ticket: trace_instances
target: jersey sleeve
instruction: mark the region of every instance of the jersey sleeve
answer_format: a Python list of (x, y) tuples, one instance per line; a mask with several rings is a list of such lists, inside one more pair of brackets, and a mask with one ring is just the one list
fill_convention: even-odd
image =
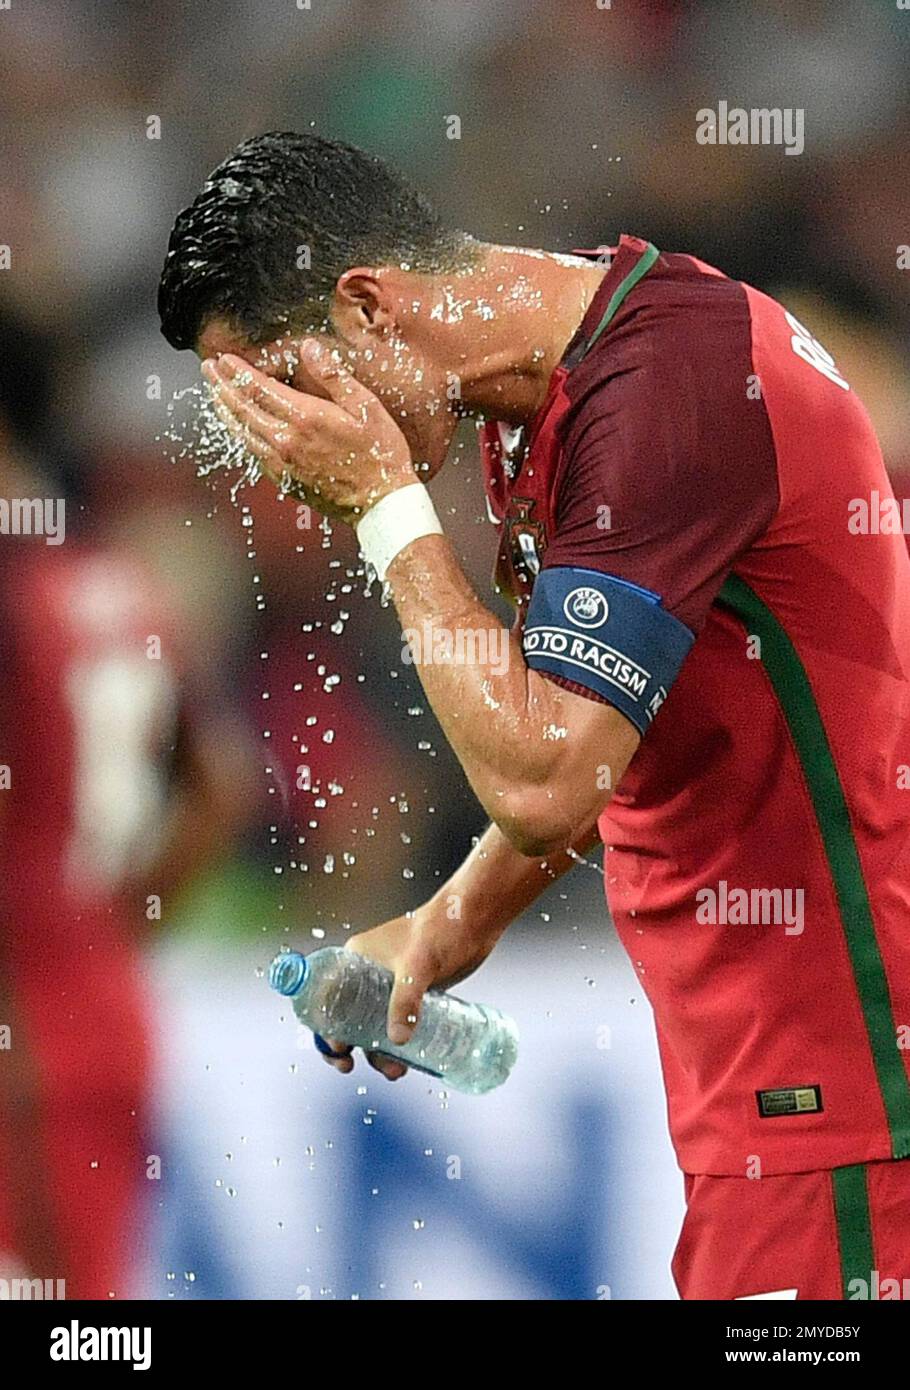
[(641, 334), (626, 359), (613, 351), (608, 364), (575, 385), (583, 400), (567, 417), (555, 505), (556, 524), (531, 596), (522, 640), (527, 664), (581, 694), (612, 703), (644, 733), (673, 684), (719, 590), (738, 557), (767, 529), (778, 504), (776, 461), (770, 424), (760, 394), (750, 395), (749, 321), (728, 324), (726, 335), (710, 334), (710, 347), (684, 336), (697, 317), (687, 314), (674, 332)]

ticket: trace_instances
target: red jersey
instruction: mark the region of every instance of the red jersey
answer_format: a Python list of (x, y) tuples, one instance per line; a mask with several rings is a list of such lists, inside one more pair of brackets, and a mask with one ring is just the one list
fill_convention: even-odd
[[(126, 879), (154, 857), (168, 791), (167, 768), (175, 738), (178, 694), (171, 633), (162, 631), (161, 604), (141, 571), (117, 557), (67, 544), (66, 549), (40, 548), (30, 541), (18, 543), (15, 562), (6, 573), (2, 599), (4, 692), (0, 732), (0, 762), (9, 767), (10, 786), (2, 794), (4, 954), (19, 988), (35, 987), (37, 1000), (56, 1039), (54, 1070), (56, 1085), (91, 1088), (120, 1067), (132, 1072), (132, 1046), (111, 1046), (114, 1021), (126, 1009), (132, 1020), (134, 952), (118, 895)], [(89, 983), (105, 1026), (87, 1023)], [(67, 979), (74, 971), (80, 982), (78, 1006)]]
[(149, 1081), (148, 1029), (139, 969), (137, 925), (119, 896), (127, 878), (155, 852), (155, 833), (160, 830), (176, 727), (177, 685), (173, 642), (160, 597), (137, 568), (112, 555), (78, 547), (46, 548), (33, 537), (11, 545), (0, 593), (0, 634), (4, 671), (0, 731), (0, 902), (0, 1021), (11, 1027), (10, 1067), (0, 1058), (0, 1251), (12, 1252), (35, 1277), (66, 1277), (67, 1296), (99, 1298), (122, 1292), (149, 1150), (143, 1134)]
[(682, 1168), (691, 1174), (742, 1174), (759, 1159), (764, 1174), (802, 1171), (910, 1155), (910, 563), (902, 535), (855, 519), (892, 494), (869, 418), (827, 352), (779, 303), (685, 254), (663, 254), (637, 238), (623, 237), (597, 295), (561, 363), (524, 444), (492, 424), (483, 429), (489, 504), (503, 526), (498, 582), (517, 600), (527, 664), (583, 695), (617, 705), (644, 737), (600, 821), (610, 912), (655, 1012), (674, 1145)]

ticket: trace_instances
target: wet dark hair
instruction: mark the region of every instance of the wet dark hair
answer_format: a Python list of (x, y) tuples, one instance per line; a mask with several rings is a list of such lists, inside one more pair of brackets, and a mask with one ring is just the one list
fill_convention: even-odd
[[(340, 274), (353, 266), (404, 263), (420, 271), (451, 269), (470, 261), (475, 243), (463, 233), (447, 229), (424, 196), (381, 159), (349, 145), (310, 134), (266, 133), (243, 142), (210, 176), (191, 205), (179, 214), (173, 227), (159, 287), (158, 306), (163, 335), (176, 349), (194, 347), (207, 321), (223, 315), (252, 342), (264, 342), (291, 328), (315, 329), (325, 324), (331, 297)], [(300, 265), (307, 259), (300, 248), (308, 248), (310, 267)]]

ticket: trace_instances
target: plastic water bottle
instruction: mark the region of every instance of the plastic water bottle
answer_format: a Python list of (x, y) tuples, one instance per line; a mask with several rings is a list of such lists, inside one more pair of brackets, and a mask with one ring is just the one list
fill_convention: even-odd
[(291, 999), (297, 1019), (317, 1034), (399, 1059), (409, 1066), (446, 1082), (449, 1087), (470, 1094), (483, 1094), (505, 1082), (517, 1058), (518, 1032), (513, 1020), (495, 1008), (467, 1002), (447, 993), (431, 990), (424, 994), (419, 1022), (408, 1044), (394, 1045), (386, 1034), (387, 1012), (394, 977), (391, 971), (355, 952), (328, 946), (305, 956), (297, 952), (282, 953), (270, 964), (269, 983), (281, 994)]

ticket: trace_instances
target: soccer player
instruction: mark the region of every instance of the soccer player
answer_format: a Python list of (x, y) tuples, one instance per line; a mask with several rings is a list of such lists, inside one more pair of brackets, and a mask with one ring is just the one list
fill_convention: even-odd
[[(240, 817), (237, 754), (245, 750), (233, 724), (200, 706), (201, 689), (173, 597), (123, 545), (66, 530), (65, 501), (31, 463), (27, 443), (7, 417), (27, 381), (29, 406), (41, 421), (51, 420), (50, 377), (15, 324), (0, 316), (0, 649), (4, 679), (0, 691), (0, 1277), (64, 1283), (66, 1298), (106, 1300), (133, 1292), (154, 1173), (151, 1155), (152, 1024), (138, 950), (153, 893), (166, 914), (179, 888), (221, 851)], [(53, 501), (56, 543), (49, 544), (36, 521), (47, 516), (45, 499)], [(29, 526), (10, 527), (21, 504)]]
[[(900, 533), (856, 525), (857, 499), (877, 505), (891, 493), (869, 417), (826, 350), (778, 302), (695, 259), (625, 235), (610, 256), (563, 256), (482, 243), (445, 227), (422, 198), (380, 160), (316, 136), (270, 134), (246, 142), (214, 172), (174, 227), (159, 293), (163, 332), (174, 346), (198, 351), (222, 415), (272, 477), (288, 479), (319, 509), (354, 524), (365, 557), (388, 586), (434, 710), (492, 824), (462, 867), (429, 903), (350, 942), (396, 972), (388, 1035), (398, 1044), (410, 1037), (425, 989), (455, 983), (481, 964), (511, 920), (599, 834), (609, 908), (655, 1010), (675, 1148), (685, 1176), (687, 1213), (673, 1268), (683, 1298), (847, 1298), (910, 1274), (910, 835), (910, 562)], [(518, 610), (503, 662), (497, 621), (475, 594), (441, 528), (424, 485), (442, 465), (460, 414), (483, 420), (488, 503), (502, 530), (497, 580)], [(329, 1040), (339, 1071), (354, 1065), (343, 1040)], [(402, 1064), (374, 1055), (373, 1064), (394, 1079)]]

